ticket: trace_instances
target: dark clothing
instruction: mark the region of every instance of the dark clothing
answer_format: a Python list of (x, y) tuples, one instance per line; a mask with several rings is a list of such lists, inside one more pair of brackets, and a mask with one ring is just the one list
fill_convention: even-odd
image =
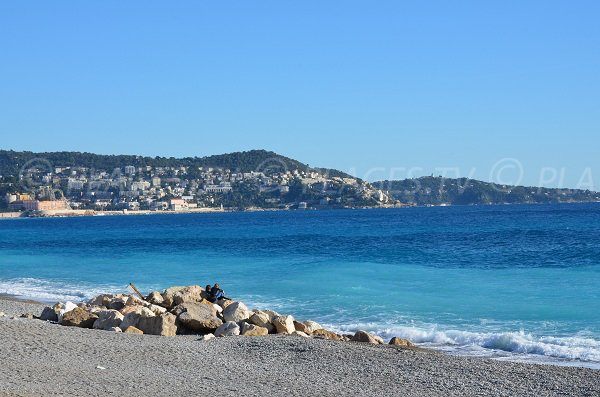
[(224, 298), (224, 292), (222, 289), (213, 287), (211, 290), (211, 297), (215, 299), (215, 301), (217, 301)]
[(213, 287), (209, 291), (207, 288), (206, 293), (207, 297), (206, 299), (212, 303), (214, 303), (219, 300), (224, 298), (224, 292), (222, 289)]

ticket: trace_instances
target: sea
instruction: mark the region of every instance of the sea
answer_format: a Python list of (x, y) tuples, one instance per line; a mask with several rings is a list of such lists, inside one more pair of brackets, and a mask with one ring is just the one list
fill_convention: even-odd
[(487, 357), (502, 360), (600, 368), (600, 203), (580, 204), (525, 205), (261, 212), (237, 212), (53, 218), (24, 218), (0, 220), (0, 292), (43, 301), (83, 301), (102, 292), (127, 292), (127, 284), (134, 283), (143, 293), (176, 285), (220, 283), (227, 295), (252, 307), (267, 308), (304, 320), (309, 318), (343, 334), (365, 329), (388, 339), (397, 335), (421, 346), (459, 355)]

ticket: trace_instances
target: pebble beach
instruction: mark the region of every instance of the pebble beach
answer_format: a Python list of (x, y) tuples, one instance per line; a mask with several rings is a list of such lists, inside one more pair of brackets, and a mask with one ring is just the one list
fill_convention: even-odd
[(600, 396), (600, 371), (594, 369), (513, 363), (480, 358), (456, 357), (429, 350), (286, 336), (248, 337), (243, 336), (220, 338), (203, 341), (196, 335), (180, 335), (173, 337), (129, 334), (62, 326), (53, 323), (18, 317), (24, 313), (40, 314), (45, 305), (3, 297), (0, 301), (0, 354), (0, 396), (97, 396), (116, 395), (120, 396), (206, 394), (218, 396), (359, 396), (584, 396)]

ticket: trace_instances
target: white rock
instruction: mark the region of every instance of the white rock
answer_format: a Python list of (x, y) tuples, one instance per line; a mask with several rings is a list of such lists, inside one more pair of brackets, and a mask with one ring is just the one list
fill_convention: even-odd
[(232, 321), (234, 322), (238, 322), (246, 320), (250, 318), (251, 313), (246, 306), (246, 305), (241, 302), (235, 302), (227, 306), (223, 311), (223, 317), (226, 322)]
[(318, 329), (323, 329), (323, 327), (319, 324), (313, 321), (309, 320), (305, 321), (302, 323), (305, 325), (305, 329), (306, 333), (311, 334)]
[(309, 335), (303, 332), (299, 331), (295, 331), (290, 335), (295, 336), (297, 336), (307, 338), (309, 338)]
[(94, 322), (93, 329), (109, 330), (113, 330), (115, 328), (120, 326), (124, 317), (119, 311), (115, 310), (105, 310), (98, 313), (98, 319)]
[(200, 341), (207, 341), (215, 338), (215, 335), (213, 334), (208, 334), (204, 335), (200, 337)]
[(264, 336), (268, 335), (269, 332), (267, 328), (245, 322), (243, 322), (241, 328), (241, 335), (250, 336)]
[(267, 313), (258, 310), (254, 312), (247, 322), (262, 327), (267, 328), (269, 333), (275, 333), (275, 328), (271, 321), (271, 317)]
[(64, 304), (64, 306), (59, 312), (57, 316), (58, 318), (58, 322), (61, 322), (64, 315), (64, 314), (69, 312), (73, 310), (78, 307), (77, 305), (72, 302), (68, 301)]
[(138, 328), (139, 322), (141, 318), (146, 317), (153, 317), (154, 313), (148, 309), (140, 306), (140, 310), (133, 312), (127, 313), (123, 318), (120, 327), (122, 330), (126, 330), (130, 326)]
[(275, 326), (277, 333), (282, 334), (291, 334), (295, 332), (294, 319), (292, 316), (288, 315), (289, 316), (278, 316), (273, 319), (273, 325)]
[(240, 328), (237, 324), (237, 323), (232, 321), (228, 321), (219, 327), (214, 333), (215, 337), (231, 336), (235, 336), (240, 335)]

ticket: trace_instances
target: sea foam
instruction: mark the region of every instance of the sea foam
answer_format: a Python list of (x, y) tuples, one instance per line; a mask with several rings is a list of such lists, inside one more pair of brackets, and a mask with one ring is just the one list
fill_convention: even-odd
[[(352, 333), (359, 329), (375, 333), (387, 340), (394, 336), (398, 336), (408, 339), (421, 346), (435, 348), (459, 354), (495, 357), (506, 357), (506, 352), (515, 355), (525, 355), (529, 357), (513, 357), (520, 361), (545, 362), (551, 361), (560, 364), (569, 364), (568, 360), (588, 363), (591, 367), (600, 368), (600, 340), (578, 335), (560, 337), (550, 336), (536, 336), (523, 330), (500, 332), (476, 332), (435, 327), (393, 326), (371, 323), (357, 323), (345, 325), (327, 324), (341, 333)], [(551, 358), (557, 360), (547, 360)]]
[(114, 286), (116, 285), (89, 285), (80, 282), (76, 283), (65, 281), (45, 280), (34, 278), (16, 278), (14, 279), (0, 280), (0, 293), (51, 303), (59, 301), (66, 301), (81, 302), (89, 299), (102, 293), (120, 291), (126, 292), (126, 285)]

